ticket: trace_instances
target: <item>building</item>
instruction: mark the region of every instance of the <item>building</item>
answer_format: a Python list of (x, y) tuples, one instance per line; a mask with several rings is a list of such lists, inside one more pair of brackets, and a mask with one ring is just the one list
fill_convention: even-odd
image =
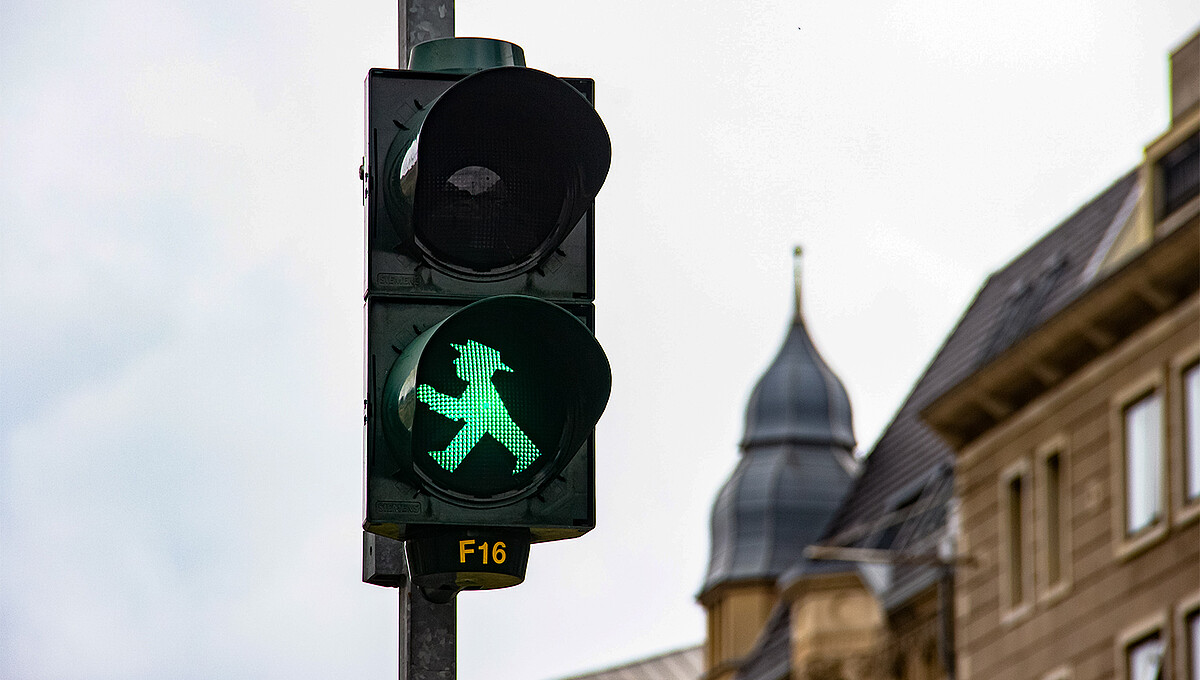
[[(864, 469), (815, 543), (775, 581), (778, 603), (732, 676), (735, 680), (999, 679), (1058, 680), (1199, 680), (1200, 654), (1200, 304), (1200, 37), (1198, 33), (1172, 54), (1172, 120), (1167, 131), (1145, 149), (1144, 161), (987, 280), (866, 459)], [(708, 677), (726, 677), (712, 666)]]
[(991, 310), (990, 319), (959, 328), (979, 348), (976, 357), (949, 374), (922, 415), (954, 449), (956, 492), (960, 504), (959, 553), (972, 557), (972, 566), (956, 571), (956, 625), (959, 680), (1005, 677), (1035, 680), (1198, 680), (1200, 671), (1200, 297), (1200, 38), (1198, 33), (1172, 54), (1172, 119), (1168, 130), (1146, 147), (1144, 161), (990, 280), (972, 306)]
[[(751, 395), (739, 463), (713, 504), (710, 565), (698, 598), (709, 620), (698, 680), (1200, 680), (1200, 38), (1198, 32), (1171, 54), (1171, 120), (1167, 130), (1146, 148), (1143, 160), (986, 281), (860, 467), (853, 459), (852, 417), (845, 391), (814, 348), (799, 305), (783, 346)], [(627, 677), (673, 678), (648, 672)]]
[[(746, 656), (738, 660), (734, 680), (942, 680), (1163, 680), (1200, 680), (1200, 296), (1200, 38), (1199, 33), (1171, 54), (1172, 118), (1169, 129), (1145, 149), (1144, 161), (987, 280), (868, 456), (864, 468), (817, 541), (775, 581), (778, 603)], [(725, 677), (716, 666), (707, 677)]]

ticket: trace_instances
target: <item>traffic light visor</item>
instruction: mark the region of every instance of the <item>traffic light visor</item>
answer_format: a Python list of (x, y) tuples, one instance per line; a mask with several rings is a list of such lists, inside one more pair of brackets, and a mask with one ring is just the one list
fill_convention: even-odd
[(386, 202), (394, 220), (409, 227), (408, 238), (432, 266), (468, 278), (489, 278), (515, 275), (533, 268), (550, 255), (588, 209), (606, 178), (611, 158), (610, 139), (601, 120), (587, 100), (575, 88), (544, 72), (522, 67), (503, 67), (480, 71), (459, 81), (420, 114), (425, 117), (408, 136), (398, 136), (387, 153)]

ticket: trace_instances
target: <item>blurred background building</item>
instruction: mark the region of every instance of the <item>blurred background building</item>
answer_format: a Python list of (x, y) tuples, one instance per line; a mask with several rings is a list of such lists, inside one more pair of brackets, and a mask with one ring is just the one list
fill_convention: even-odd
[(1200, 32), (1170, 53), (1170, 120), (1166, 130), (1145, 148), (1143, 161), (988, 278), (870, 452), (856, 457), (850, 399), (817, 350), (801, 310), (799, 258), (795, 312), (781, 349), (749, 397), (738, 464), (713, 503), (710, 563), (698, 599), (709, 620), (704, 644), (585, 675), (578, 680), (1000, 680), (1200, 680), (1200, 258)]

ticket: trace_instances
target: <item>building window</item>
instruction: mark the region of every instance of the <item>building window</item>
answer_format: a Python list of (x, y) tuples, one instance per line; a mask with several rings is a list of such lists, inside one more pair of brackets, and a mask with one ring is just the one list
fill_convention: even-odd
[(1063, 506), (1064, 490), (1063, 486), (1061, 453), (1056, 451), (1043, 458), (1043, 470), (1045, 486), (1045, 499), (1044, 526), (1046, 550), (1046, 569), (1047, 583), (1051, 585), (1060, 583), (1063, 577), (1064, 545), (1064, 535), (1065, 519), (1063, 515)]
[(1161, 175), (1163, 196), (1161, 200), (1162, 210), (1160, 218), (1170, 214), (1200, 194), (1200, 134), (1195, 134), (1185, 140), (1177, 147), (1164, 155), (1158, 164)]
[(1007, 517), (1009, 541), (1009, 577), (1011, 601), (1015, 604), (1024, 600), (1023, 585), (1023, 566), (1024, 558), (1022, 524), (1022, 495), (1023, 479), (1019, 476), (1014, 476), (1008, 483), (1008, 508)]
[(1126, 649), (1127, 680), (1160, 680), (1164, 653), (1164, 646), (1160, 634), (1156, 632), (1129, 645)]
[(1064, 435), (1059, 435), (1041, 445), (1034, 454), (1037, 466), (1033, 479), (1038, 489), (1035, 510), (1037, 535), (1036, 539), (1037, 579), (1039, 599), (1046, 600), (1062, 597), (1070, 586), (1072, 573), (1070, 540), (1071, 512), (1071, 492), (1068, 453), (1068, 438)]
[(1016, 608), (1026, 600), (1025, 577), (1027, 557), (1025, 547), (1024, 516), (1026, 511), (1025, 496), (1026, 490), (1025, 469), (1018, 469), (1007, 474), (1002, 489), (1004, 510), (1002, 516), (1005, 540), (1005, 561), (1006, 573), (1004, 577), (1008, 592), (1007, 601), (1010, 607)]
[(1161, 399), (1158, 392), (1151, 392), (1125, 407), (1123, 414), (1124, 428), (1123, 442), (1125, 465), (1126, 515), (1126, 535), (1133, 535), (1152, 525), (1162, 517), (1163, 507), (1161, 488), (1162, 466), (1162, 416)]
[(1029, 459), (1023, 457), (1003, 469), (997, 477), (997, 532), (999, 540), (996, 561), (996, 578), (1002, 623), (1010, 624), (1029, 614), (1034, 600), (1035, 543), (1040, 539), (1034, 535), (1041, 531), (1035, 526), (1034, 489), (1033, 483), (1035, 476)]
[(1184, 456), (1184, 468), (1186, 484), (1186, 497), (1189, 502), (1200, 498), (1200, 364), (1193, 364), (1184, 370), (1182, 379), (1183, 397), (1183, 425), (1182, 429)]

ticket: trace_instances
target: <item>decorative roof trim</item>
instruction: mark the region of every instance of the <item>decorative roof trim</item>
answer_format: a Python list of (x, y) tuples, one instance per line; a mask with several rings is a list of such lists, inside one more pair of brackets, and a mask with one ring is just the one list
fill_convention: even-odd
[(756, 577), (717, 582), (703, 589), (696, 596), (696, 600), (705, 607), (710, 607), (728, 591), (736, 589), (767, 587), (774, 590), (777, 581), (777, 577)]
[(1092, 256), (1080, 275), (1080, 282), (1085, 284), (1093, 279), (1100, 271), (1102, 267), (1109, 258), (1112, 249), (1118, 238), (1127, 227), (1143, 195), (1143, 184), (1139, 178), (1132, 188), (1117, 212)]

